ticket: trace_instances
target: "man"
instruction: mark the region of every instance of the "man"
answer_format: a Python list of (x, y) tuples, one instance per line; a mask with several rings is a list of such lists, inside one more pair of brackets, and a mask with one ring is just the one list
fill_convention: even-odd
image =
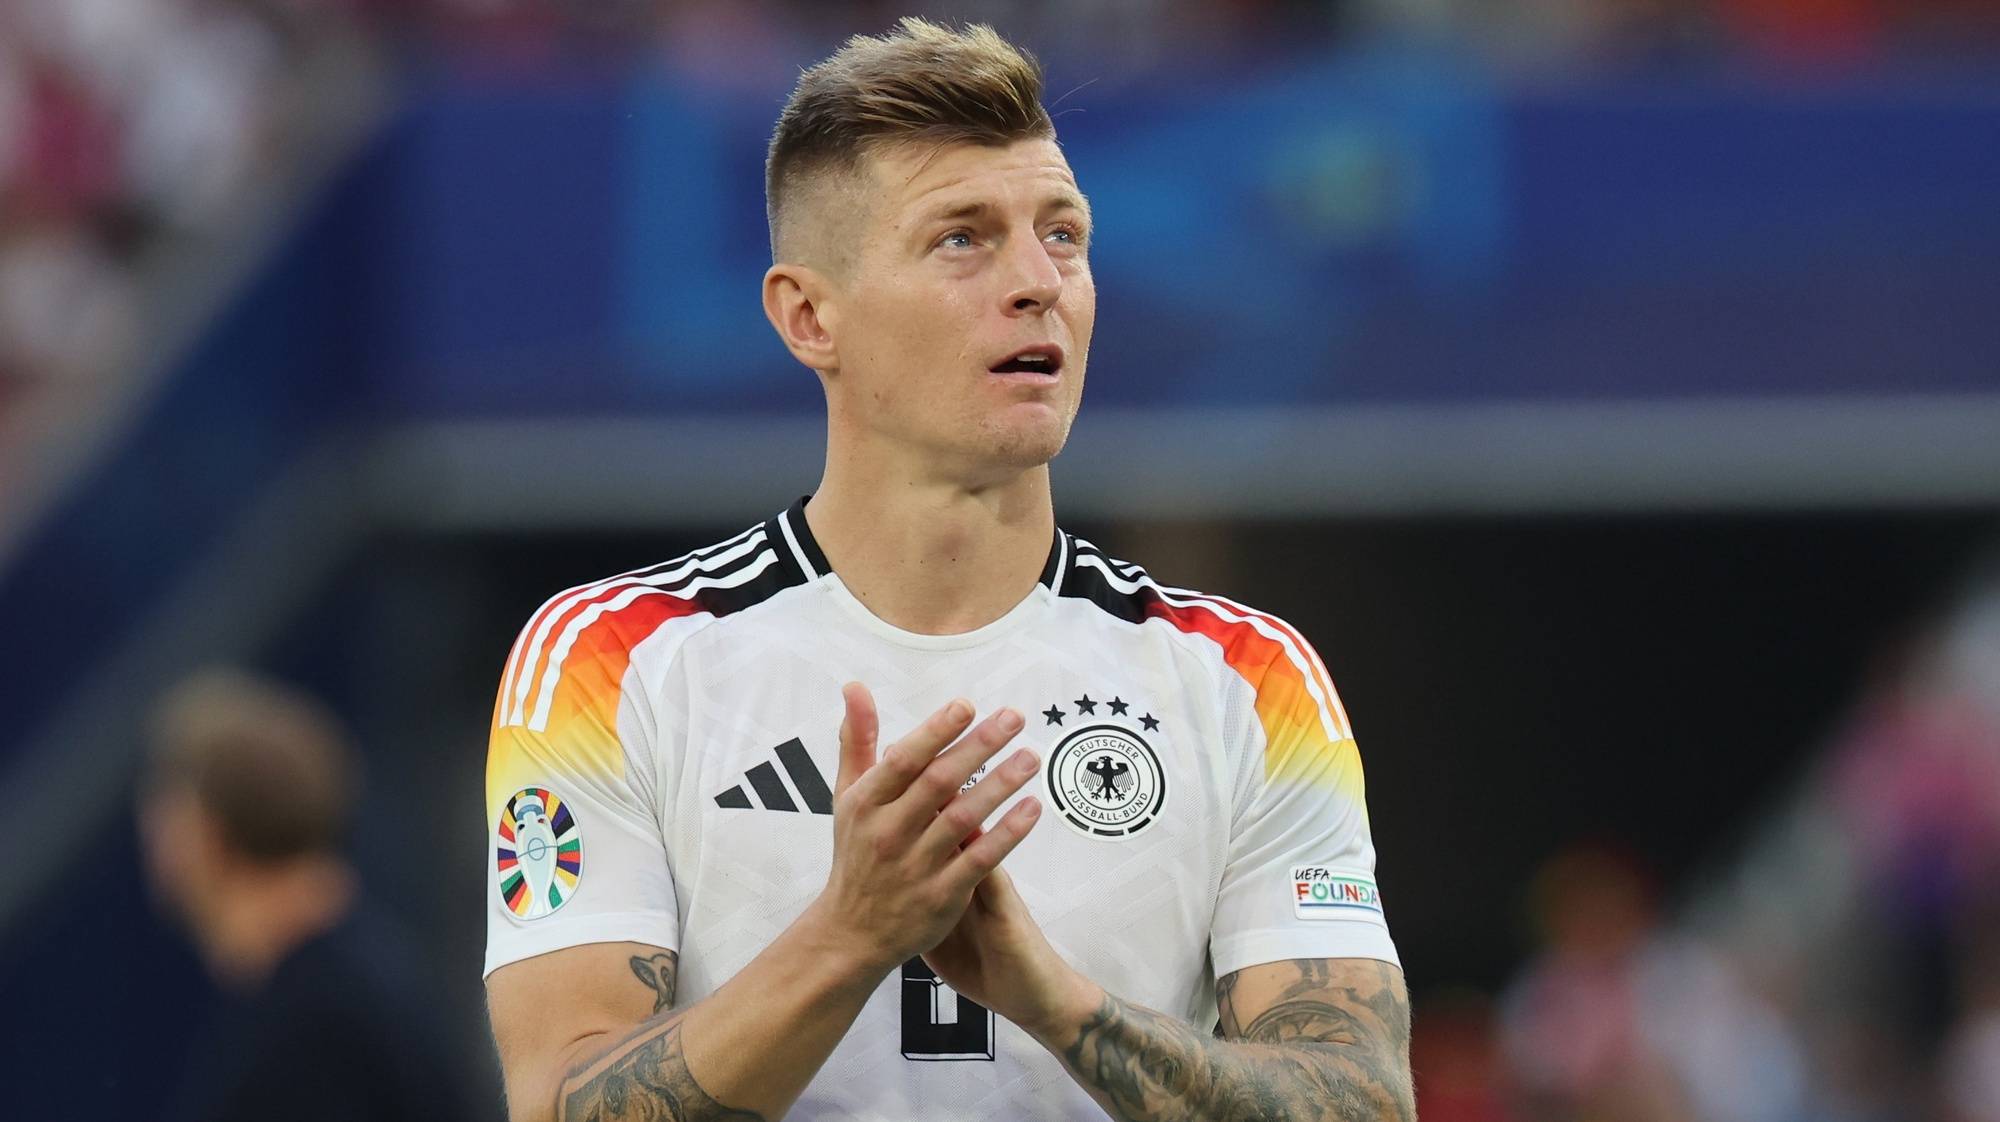
[[(1284, 622), (1221, 599), (1168, 589), (1054, 525), (1048, 468), (1077, 411), (1094, 315), (1089, 209), (1055, 140), (1036, 65), (985, 27), (957, 32), (909, 19), (887, 37), (858, 39), (803, 75), (775, 130), (766, 174), (774, 259), (762, 289), (766, 314), (791, 354), (821, 377), (830, 419), (826, 473), (812, 498), (709, 550), (559, 594), (529, 620), (505, 667), (494, 719), (487, 788), (493, 841), (487, 969), (491, 1013), (515, 1119), (1028, 1119), (1409, 1118), (1406, 997), (1375, 889), (1359, 759), (1331, 685), (1311, 648)], [(1037, 749), (1003, 750), (1029, 727)]]
[(369, 917), (358, 901), (356, 875), (337, 851), (356, 784), (349, 752), (333, 717), (309, 699), (279, 685), (231, 672), (211, 672), (189, 679), (166, 694), (155, 717), (151, 763), (139, 803), (141, 836), (151, 881), (163, 904), (185, 925), (207, 967), (229, 996), (219, 1030), (198, 1053), (172, 1117), (211, 1120), (417, 1119), (456, 1120), (482, 1116), (463, 1054), (448, 1044), (430, 975), (418, 967), (397, 931)]

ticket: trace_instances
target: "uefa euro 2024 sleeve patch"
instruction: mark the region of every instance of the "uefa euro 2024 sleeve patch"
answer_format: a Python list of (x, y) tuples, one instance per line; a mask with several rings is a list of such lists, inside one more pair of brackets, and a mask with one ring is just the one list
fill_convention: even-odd
[(1382, 914), (1383, 909), (1379, 892), (1374, 881), (1370, 878), (1338, 873), (1327, 865), (1292, 866), (1288, 888), (1297, 918), (1312, 920), (1354, 918), (1363, 913)]
[(552, 913), (573, 897), (581, 877), (583, 852), (580, 826), (569, 804), (546, 786), (521, 789), (508, 799), (495, 831), (495, 874), (501, 899), (516, 917), (530, 921)]

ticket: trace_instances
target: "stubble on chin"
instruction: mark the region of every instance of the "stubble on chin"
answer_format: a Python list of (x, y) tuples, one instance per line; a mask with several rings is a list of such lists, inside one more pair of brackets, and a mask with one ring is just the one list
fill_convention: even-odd
[(981, 442), (987, 455), (995, 462), (1017, 470), (1025, 470), (1045, 465), (1054, 459), (1066, 444), (1074, 417), (1072, 410), (1053, 417), (1043, 417), (1027, 423), (1010, 423), (990, 418), (982, 425)]

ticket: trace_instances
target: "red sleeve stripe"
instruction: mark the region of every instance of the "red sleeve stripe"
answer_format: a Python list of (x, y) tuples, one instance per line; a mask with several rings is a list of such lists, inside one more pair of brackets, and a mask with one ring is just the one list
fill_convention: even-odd
[(1315, 649), (1293, 626), (1279, 617), (1253, 609), (1223, 596), (1163, 586), (1163, 592), (1190, 599), (1211, 601), (1227, 607), (1247, 617), (1262, 621), (1281, 632), (1292, 641), (1287, 648), (1288, 654), (1302, 653), (1308, 665), (1304, 669), (1319, 688), (1318, 699), (1330, 704), (1337, 723), (1343, 735), (1351, 735), (1351, 726), (1330, 676)]
[(1137, 569), (1132, 576), (1123, 575), (1098, 555), (1078, 553), (1076, 565), (1095, 569), (1115, 588), (1128, 594), (1144, 592), (1157, 600), (1156, 608), (1148, 614), (1165, 619), (1184, 631), (1208, 635), (1229, 651), (1231, 633), (1246, 627), (1279, 648), (1286, 660), (1292, 665), (1315, 704), (1326, 737), (1336, 741), (1347, 738), (1344, 712), (1338, 720), (1334, 716), (1338, 703), (1330, 700), (1334, 695), (1302, 651), (1308, 648), (1289, 627), (1278, 626), (1268, 616), (1230, 606), (1203, 595), (1171, 592)]
[(650, 568), (635, 570), (566, 590), (546, 601), (525, 626), (511, 652), (503, 674), (501, 723), (519, 723), (508, 719), (518, 710), (529, 689), (529, 682), (523, 680), (524, 669), (536, 666), (558, 621), (585, 601), (600, 598), (615, 586), (634, 581), (661, 585), (678, 581), (698, 570), (722, 566), (756, 548), (763, 540), (764, 527), (761, 523), (728, 540)]
[(601, 580), (562, 592), (545, 604), (524, 629), (503, 678), (499, 724), (522, 724), (536, 683), (546, 675), (552, 643), (560, 643), (558, 636), (592, 605), (604, 603), (625, 588), (636, 586), (678, 586), (702, 574), (724, 569), (765, 545), (762, 524), (722, 546), (648, 571)]
[[(521, 725), (538, 732), (546, 732), (558, 689), (573, 651), (580, 658), (587, 656), (601, 661), (614, 693), (630, 657), (627, 643), (606, 643), (590, 638), (601, 621), (618, 631), (629, 615), (641, 634), (649, 633), (667, 620), (700, 614), (703, 610), (694, 600), (641, 585), (623, 585), (607, 591), (605, 597), (579, 606), (565, 621), (557, 639), (539, 659), (529, 680), (536, 688), (524, 702), (513, 707), (504, 724)], [(615, 712), (613, 705), (597, 704), (606, 717)]]
[(648, 584), (625, 584), (610, 595), (582, 607), (565, 624), (545, 658), (538, 689), (532, 697), (532, 707), (516, 709), (516, 721), (535, 731), (545, 731), (555, 692), (563, 674), (565, 661), (580, 635), (608, 613), (617, 613), (643, 597), (665, 597), (680, 604), (677, 610), (671, 606), (654, 625), (667, 619), (707, 612), (698, 599), (704, 591), (735, 588), (750, 583), (779, 561), (776, 550), (766, 548), (750, 561), (724, 575), (693, 577), (668, 590)]

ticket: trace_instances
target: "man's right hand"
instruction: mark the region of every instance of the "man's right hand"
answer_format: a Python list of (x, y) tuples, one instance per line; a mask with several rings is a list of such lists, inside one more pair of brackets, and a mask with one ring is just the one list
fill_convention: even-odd
[(1042, 810), (1034, 796), (1022, 799), (988, 830), (980, 831), (985, 819), (1034, 775), (1039, 764), (1032, 750), (1019, 749), (968, 789), (965, 782), (1022, 730), (1025, 721), (1017, 711), (1002, 708), (972, 728), (973, 705), (962, 699), (951, 702), (877, 756), (878, 716), (871, 693), (858, 681), (842, 688), (845, 706), (834, 808), (832, 867), (826, 887), (811, 907), (823, 931), (847, 942), (870, 969), (883, 972), (935, 946), (954, 926), (978, 885), (1030, 831)]

